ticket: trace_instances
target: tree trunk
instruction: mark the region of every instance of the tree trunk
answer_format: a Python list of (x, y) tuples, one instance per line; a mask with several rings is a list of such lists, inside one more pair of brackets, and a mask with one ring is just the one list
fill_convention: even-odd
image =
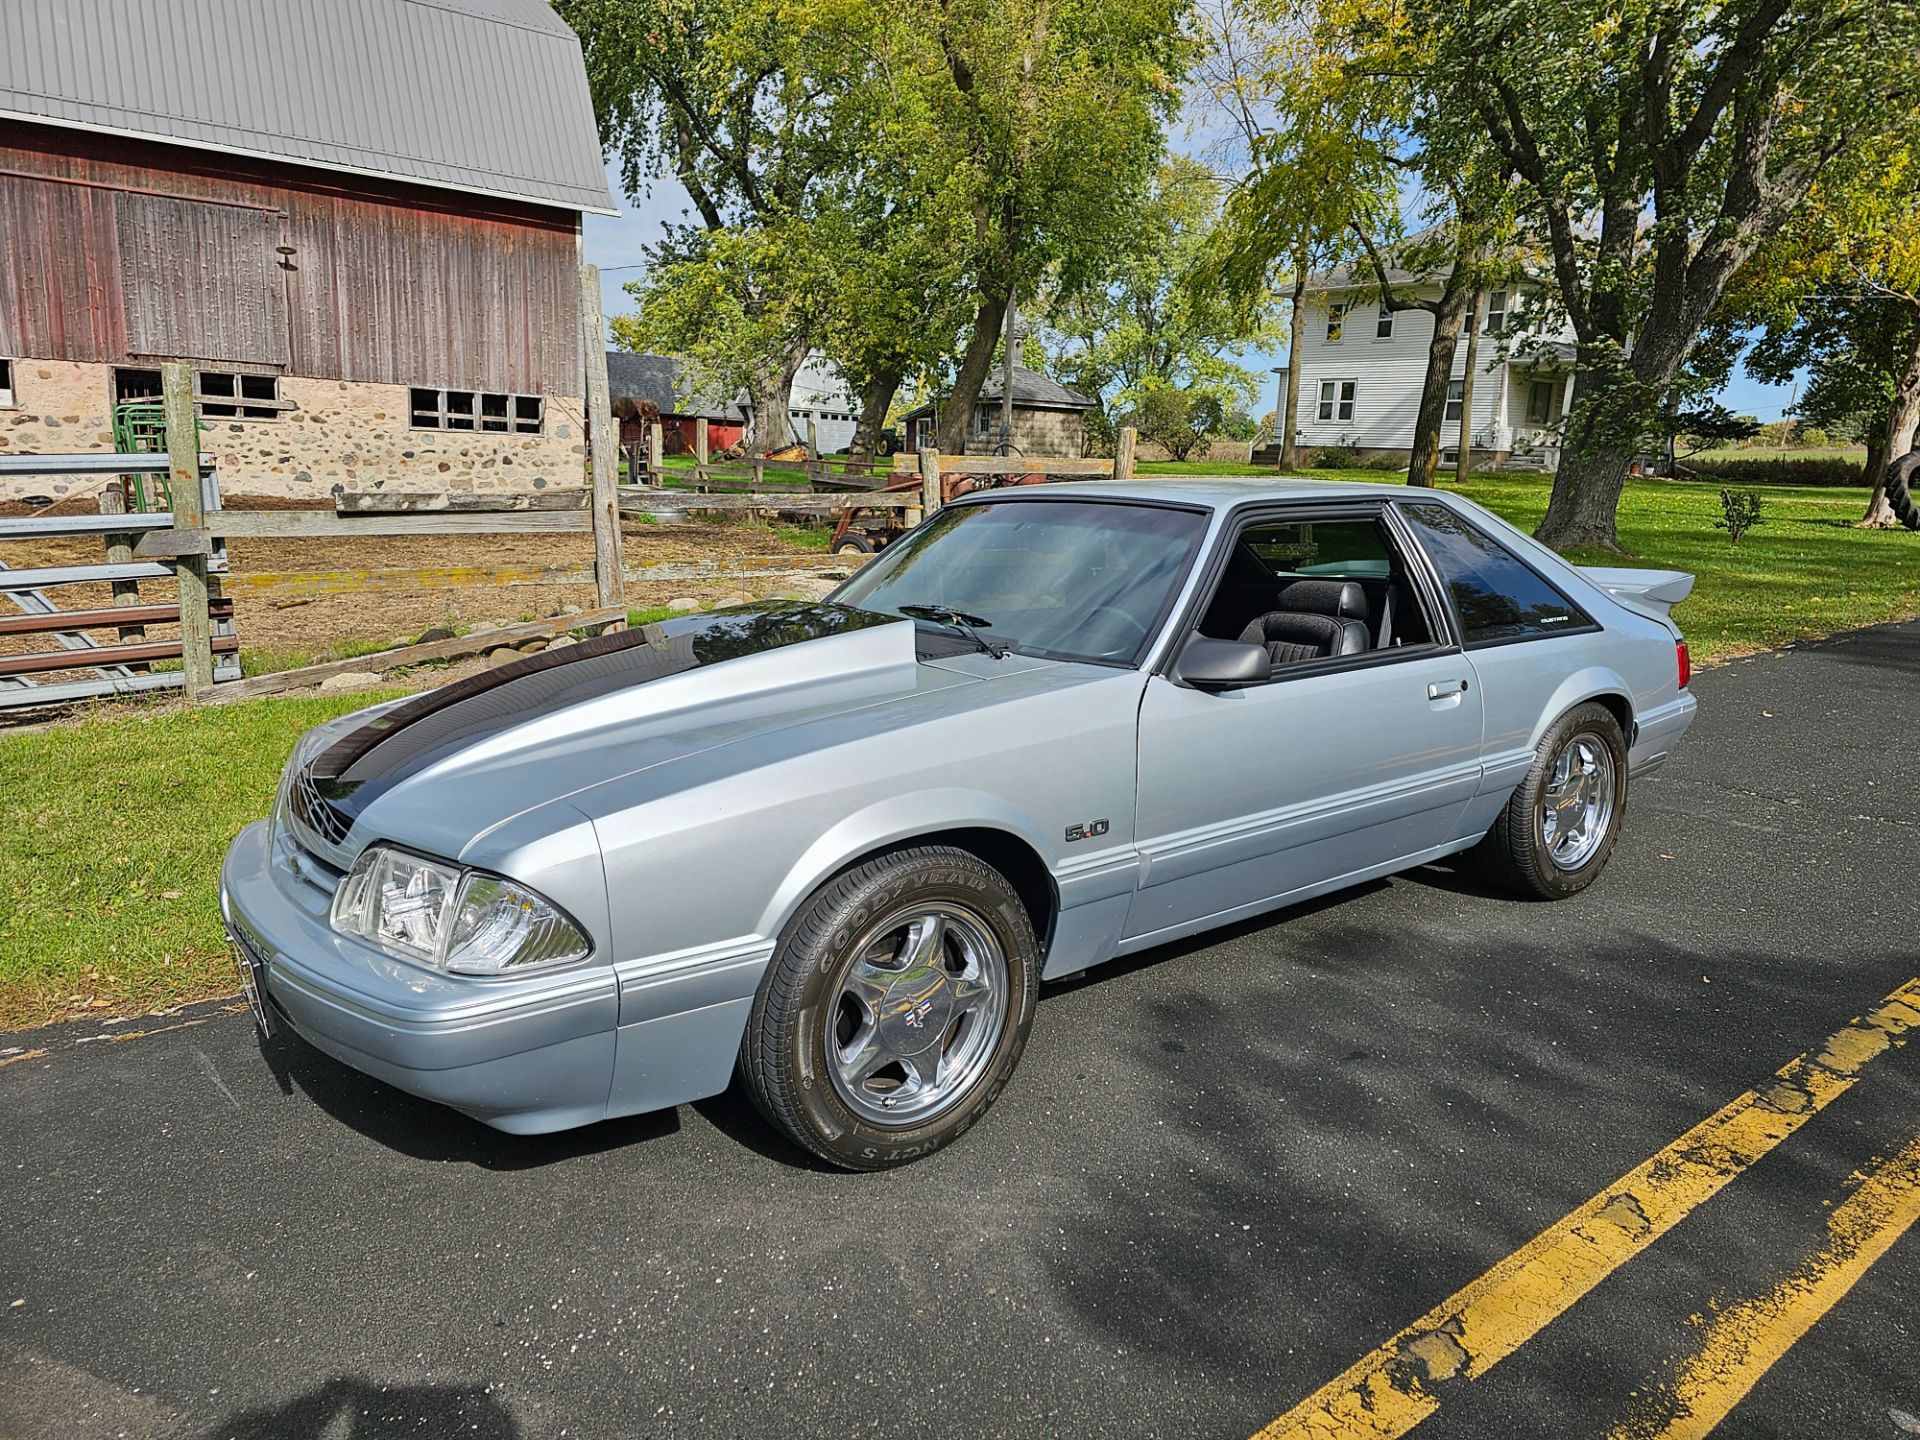
[(755, 408), (757, 441), (760, 450), (768, 453), (782, 449), (794, 443), (796, 438), (791, 421), (791, 397), (794, 380), (806, 354), (805, 346), (790, 351), (776, 362), (756, 364), (749, 379), (749, 391)]
[(1297, 446), (1298, 414), (1300, 383), (1300, 360), (1305, 330), (1303, 304), (1307, 281), (1307, 259), (1304, 253), (1296, 254), (1295, 278), (1290, 319), (1289, 362), (1284, 403), (1280, 420), (1281, 435), (1277, 464), (1278, 471), (1292, 473), (1300, 469)]
[(1456, 260), (1440, 299), (1430, 307), (1435, 323), (1413, 434), (1407, 484), (1430, 488), (1434, 483), (1444, 421), (1444, 409), (1459, 335), (1469, 296), (1464, 258)]
[(965, 453), (979, 392), (991, 366), (1008, 300), (1007, 293), (980, 296), (971, 339), (965, 352), (952, 390), (939, 414), (935, 446), (942, 454), (957, 455)]
[(877, 453), (886, 417), (903, 378), (901, 367), (893, 366), (879, 371), (870, 378), (862, 393), (862, 406), (850, 448), (850, 463), (860, 465), (871, 463)]
[(1456, 482), (1465, 485), (1470, 473), (1470, 449), (1472, 437), (1473, 407), (1480, 325), (1479, 314), (1479, 296), (1476, 292), (1469, 296), (1465, 320), (1466, 347), (1462, 383), (1461, 413), (1457, 444), (1455, 475)]
[(1867, 511), (1860, 524), (1868, 528), (1891, 528), (1900, 524), (1885, 496), (1886, 467), (1915, 448), (1916, 431), (1920, 429), (1920, 323), (1917, 322), (1902, 371), (1897, 381), (1887, 424), (1882, 434), (1869, 448), (1867, 477), (1873, 488)]
[(1587, 547), (1619, 552), (1615, 515), (1634, 448), (1616, 443), (1588, 443), (1563, 447), (1547, 512), (1534, 536), (1554, 548)]

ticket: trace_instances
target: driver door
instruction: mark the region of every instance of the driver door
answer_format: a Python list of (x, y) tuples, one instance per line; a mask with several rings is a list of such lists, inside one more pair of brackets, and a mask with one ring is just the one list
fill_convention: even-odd
[(1279, 605), (1287, 595), (1324, 597), (1327, 586), (1294, 587), (1295, 580), (1338, 581), (1342, 593), (1364, 592), (1368, 643), (1358, 654), (1297, 656), (1273, 665), (1271, 680), (1227, 690), (1200, 690), (1158, 673), (1146, 685), (1139, 716), (1137, 833), (1143, 869), (1128, 921), (1127, 948), (1153, 944), (1436, 856), (1454, 840), (1480, 777), (1482, 705), (1476, 678), (1430, 585), (1379, 505), (1280, 511), (1250, 519), (1237, 531), (1207, 604), (1189, 628), (1225, 640), (1258, 630), (1255, 607)]

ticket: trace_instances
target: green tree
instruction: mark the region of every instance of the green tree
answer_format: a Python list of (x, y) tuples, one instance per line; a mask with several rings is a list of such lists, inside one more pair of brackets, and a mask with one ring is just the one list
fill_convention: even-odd
[(1120, 412), (1127, 424), (1134, 426), (1141, 438), (1163, 446), (1173, 461), (1185, 461), (1199, 444), (1220, 430), (1227, 416), (1219, 396), (1211, 391), (1176, 385), (1152, 378), (1130, 395), (1125, 411)]
[(1197, 411), (1220, 418), (1254, 399), (1259, 377), (1230, 357), (1241, 347), (1271, 340), (1276, 308), (1270, 293), (1243, 304), (1208, 279), (1217, 244), (1222, 186), (1206, 166), (1187, 156), (1165, 159), (1123, 245), (1113, 259), (1113, 278), (1072, 291), (1043, 296), (1039, 334), (1048, 372), (1102, 404), (1105, 428), (1111, 429), (1117, 416), (1135, 411), (1149, 388), (1216, 402)]
[(762, 441), (772, 447), (789, 442), (790, 387), (821, 321), (822, 276), (836, 256), (812, 226), (831, 181), (846, 174), (871, 138), (864, 99), (875, 72), (864, 63), (883, 15), (844, 0), (795, 7), (766, 0), (555, 0), (557, 10), (581, 37), (603, 145), (617, 160), (628, 193), (647, 194), (655, 175), (672, 174), (691, 199), (698, 222), (674, 226), (650, 255), (649, 277), (628, 287), (641, 303), (639, 318), (614, 332), (625, 343), (676, 349), (718, 383), (743, 382), (752, 394)]
[(1712, 6), (1672, 0), (1492, 0), (1479, 4), (1416, 0), (1410, 20), (1431, 41), (1420, 84), (1454, 118), (1470, 109), (1546, 234), (1559, 295), (1579, 345), (1574, 401), (1547, 515), (1536, 533), (1549, 544), (1617, 549), (1615, 515), (1629, 460), (1646, 442), (1692, 349), (1737, 271), (1802, 208), (1812, 188), (1838, 160), (1874, 148), (1909, 121), (1912, 66), (1920, 25), (1914, 5), (1876, 0), (1735, 0)]
[(1066, 295), (1105, 277), (1110, 256), (1123, 244), (1163, 147), (1164, 127), (1174, 108), (1191, 47), (1182, 27), (1187, 0), (945, 0), (911, 7), (930, 50), (919, 75), (931, 124), (942, 139), (928, 159), (962, 180), (968, 192), (972, 234), (967, 251), (971, 309), (948, 400), (940, 413), (937, 444), (943, 451), (963, 452), (974, 405), (1000, 342), (1009, 304), (1037, 293), (1044, 280)]

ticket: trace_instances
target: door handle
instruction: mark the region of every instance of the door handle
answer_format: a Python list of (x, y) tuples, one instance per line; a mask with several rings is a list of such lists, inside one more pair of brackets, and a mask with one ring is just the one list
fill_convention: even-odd
[(1427, 686), (1427, 699), (1438, 700), (1456, 695), (1464, 694), (1468, 688), (1468, 682), (1464, 680), (1453, 680), (1455, 681), (1432, 683)]

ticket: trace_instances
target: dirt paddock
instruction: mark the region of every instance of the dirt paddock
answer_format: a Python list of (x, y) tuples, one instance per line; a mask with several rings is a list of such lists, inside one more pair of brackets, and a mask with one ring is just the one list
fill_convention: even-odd
[[(324, 658), (345, 644), (404, 643), (434, 625), (473, 627), (552, 615), (569, 605), (590, 609), (597, 598), (591, 582), (578, 584), (465, 585), (446, 588), (366, 589), (310, 594), (232, 584), (236, 622), (243, 655)], [(593, 537), (583, 533), (297, 539), (237, 539), (228, 542), (230, 573), (241, 583), (251, 575), (486, 566), (565, 567), (591, 573)], [(622, 538), (627, 564), (736, 561), (744, 558), (792, 555), (798, 564), (821, 553), (803, 543), (801, 532), (785, 526), (713, 517), (673, 526), (625, 523)], [(733, 594), (758, 598), (793, 589), (778, 576), (629, 583), (626, 602), (636, 608), (654, 607), (684, 595), (709, 601)], [(81, 536), (0, 542), (0, 561), (13, 568), (103, 563), (105, 556), (100, 536)], [(107, 584), (58, 586), (49, 595), (64, 610), (111, 604)], [(97, 513), (94, 498), (69, 497), (54, 507), (31, 508), (16, 502), (0, 503), (0, 517)], [(57, 649), (52, 636), (11, 636), (0, 639), (0, 654)], [(225, 500), (228, 509), (327, 508), (331, 506), (238, 497)], [(141, 596), (163, 604), (173, 598), (172, 582), (142, 582)], [(155, 625), (148, 632), (154, 640), (174, 637), (178, 627)]]

